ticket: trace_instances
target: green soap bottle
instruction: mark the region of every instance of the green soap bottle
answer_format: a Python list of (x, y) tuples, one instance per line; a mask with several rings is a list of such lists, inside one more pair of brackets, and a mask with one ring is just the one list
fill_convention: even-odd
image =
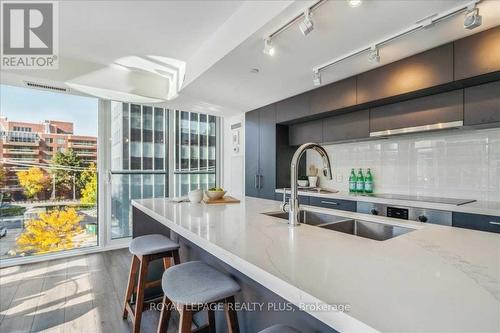
[(354, 168), (352, 168), (351, 171), (349, 178), (349, 192), (351, 193), (355, 193), (356, 191), (356, 185), (357, 179)]
[(364, 177), (362, 171), (362, 169), (360, 168), (357, 175), (356, 180), (356, 192), (361, 193), (365, 192), (364, 191)]
[(373, 193), (373, 177), (370, 168), (368, 168), (367, 171), (366, 176), (364, 180), (364, 189), (365, 193)]

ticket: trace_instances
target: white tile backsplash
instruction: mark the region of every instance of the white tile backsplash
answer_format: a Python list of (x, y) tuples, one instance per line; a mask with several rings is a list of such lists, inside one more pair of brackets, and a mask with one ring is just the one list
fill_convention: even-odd
[[(455, 130), (395, 137), (370, 141), (329, 145), (325, 146), (332, 163), (334, 179), (329, 181), (320, 175), (320, 186), (347, 191), (349, 174), (352, 168), (365, 170), (371, 168), (375, 181), (375, 191), (381, 193), (438, 196), (493, 201), (500, 201), (500, 129), (487, 129), (483, 130)], [(320, 168), (321, 160), (317, 152), (307, 151), (307, 165), (314, 164)]]

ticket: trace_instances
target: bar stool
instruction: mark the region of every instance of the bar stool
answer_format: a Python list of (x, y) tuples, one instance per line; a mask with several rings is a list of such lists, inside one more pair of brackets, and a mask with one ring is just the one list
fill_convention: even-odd
[(274, 325), (258, 332), (259, 333), (301, 333), (301, 332), (294, 328), (284, 325)]
[(208, 328), (210, 333), (215, 333), (215, 314), (213, 310), (216, 305), (221, 304), (224, 306), (224, 310), (229, 333), (235, 333), (239, 332), (238, 322), (236, 312), (234, 308), (235, 301), (234, 296), (240, 290), (240, 286), (230, 277), (218, 271), (205, 263), (198, 261), (193, 261), (171, 267), (164, 272), (162, 279), (162, 287), (165, 294), (163, 300), (163, 305), (158, 328), (158, 333), (164, 333), (167, 329), (172, 307), (173, 304), (180, 311), (179, 330), (180, 333), (190, 333), (193, 314), (206, 309), (208, 310)]
[[(161, 280), (146, 282), (146, 277), (148, 270), (149, 263), (154, 260), (159, 259), (163, 259), (163, 264), (165, 269), (171, 266), (171, 260), (175, 266), (180, 263), (179, 254), (178, 250), (180, 246), (175, 242), (171, 240), (167, 237), (159, 234), (154, 234), (137, 237), (133, 239), (129, 246), (129, 252), (133, 255), (125, 298), (123, 314), (123, 319), (127, 319), (128, 315), (130, 315), (133, 327), (133, 332), (136, 333), (140, 332), (140, 327), (143, 309), (145, 304), (144, 299), (144, 293), (146, 288), (156, 287), (161, 285)], [(135, 309), (132, 308), (131, 298), (135, 290), (136, 294), (135, 303)], [(135, 282), (137, 271), (138, 273), (137, 286)]]

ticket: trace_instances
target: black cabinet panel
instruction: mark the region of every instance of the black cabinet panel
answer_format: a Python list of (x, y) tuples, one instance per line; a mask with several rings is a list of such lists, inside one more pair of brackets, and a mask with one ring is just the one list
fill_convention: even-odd
[(308, 116), (310, 112), (310, 92), (306, 92), (289, 98), (276, 103), (277, 124), (278, 123), (286, 122)]
[(245, 116), (245, 191), (246, 195), (260, 198), (273, 199), (276, 186), (276, 114), (275, 105), (273, 104), (253, 111), (247, 112)]
[(323, 122), (323, 142), (331, 142), (349, 140), (367, 138), (369, 137), (370, 127), (370, 118), (369, 109), (326, 118)]
[(458, 213), (454, 212), (452, 216), (453, 216), (453, 220), (452, 224), (454, 227), (458, 227), (476, 230), (489, 232), (500, 233), (500, 217), (494, 216), (482, 215), (463, 213)]
[(497, 71), (500, 71), (500, 26), (467, 37), (454, 42), (454, 48), (455, 60), (454, 64), (455, 80), (460, 80), (472, 77)]
[(477, 125), (500, 122), (500, 81), (485, 84), (465, 89), (464, 96), (464, 125)]
[(352, 77), (347, 79), (336, 82), (314, 90), (311, 93), (311, 100), (310, 104), (311, 114), (317, 114), (356, 105), (356, 77)]
[(260, 109), (260, 126), (259, 171), (260, 178), (259, 181), (260, 193), (259, 197), (267, 199), (274, 199), (276, 184), (276, 119), (275, 104)]
[(298, 124), (290, 125), (289, 132), (289, 141), (291, 146), (297, 146), (309, 142), (323, 142), (323, 120), (315, 120)]
[(316, 197), (310, 197), (310, 205), (315, 206), (334, 209), (349, 211), (355, 212), (357, 207), (356, 201), (345, 200), (339, 199), (335, 199)]
[(245, 192), (247, 196), (258, 197), (259, 195), (258, 183), (259, 165), (259, 139), (260, 133), (259, 126), (259, 110), (246, 112), (245, 117)]
[(424, 52), (375, 69), (358, 75), (357, 86), (357, 103), (360, 104), (416, 91), (452, 82), (454, 78), (453, 73), (453, 42)]
[(370, 109), (370, 131), (373, 132), (410, 127), (441, 123), (463, 120), (463, 90), (456, 90), (450, 92), (423, 97)]

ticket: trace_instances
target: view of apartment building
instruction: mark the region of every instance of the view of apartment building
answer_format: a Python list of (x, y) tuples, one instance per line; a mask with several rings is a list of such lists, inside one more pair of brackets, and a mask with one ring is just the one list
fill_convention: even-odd
[(97, 160), (97, 138), (93, 136), (74, 135), (74, 124), (70, 122), (47, 120), (41, 123), (35, 123), (12, 121), (5, 117), (0, 117), (0, 162), (8, 168), (7, 186), (12, 193), (20, 189), (14, 172), (21, 169), (26, 169), (33, 163), (38, 163), (45, 164), (49, 163), (56, 152), (64, 152), (69, 149), (73, 150), (77, 156), (81, 158), (86, 165)]
[(59, 151), (63, 152), (70, 148), (83, 160), (87, 163), (96, 162), (97, 152), (97, 141), (96, 137), (88, 136), (75, 135), (73, 123), (51, 120), (47, 120), (42, 123), (34, 123), (11, 121), (4, 117), (0, 118), (0, 158), (17, 161), (25, 161), (46, 163), (50, 161), (55, 152)]

